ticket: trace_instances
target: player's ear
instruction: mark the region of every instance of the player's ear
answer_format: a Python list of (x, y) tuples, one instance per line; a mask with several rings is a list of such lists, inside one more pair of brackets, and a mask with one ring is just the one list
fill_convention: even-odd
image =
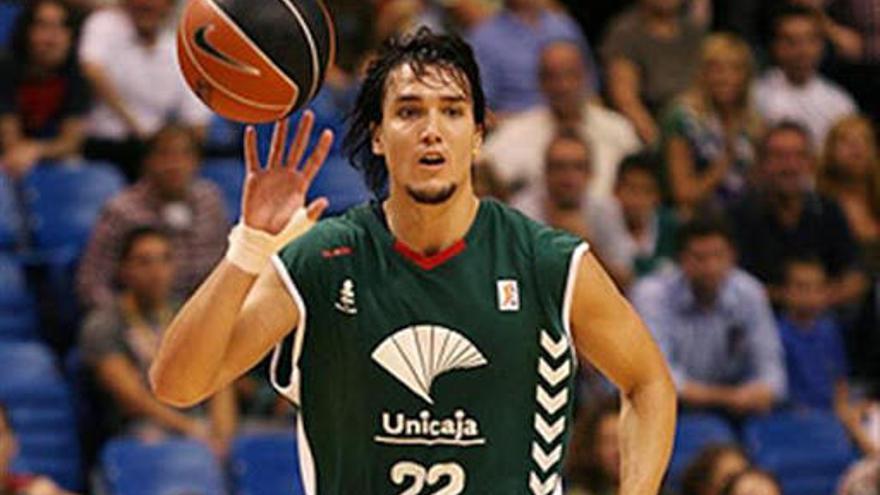
[(371, 145), (373, 154), (378, 156), (382, 156), (385, 154), (384, 145), (379, 131), (379, 127), (374, 123), (370, 127), (371, 135)]

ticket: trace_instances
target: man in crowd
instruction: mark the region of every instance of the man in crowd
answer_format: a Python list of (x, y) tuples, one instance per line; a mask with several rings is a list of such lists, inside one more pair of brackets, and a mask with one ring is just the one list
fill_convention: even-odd
[(808, 131), (797, 123), (783, 122), (767, 131), (759, 148), (758, 167), (759, 186), (731, 209), (729, 215), (734, 224), (741, 266), (765, 283), (773, 300), (779, 301), (781, 294), (780, 284), (783, 280), (783, 261), (793, 257), (808, 255), (814, 256), (821, 261), (830, 277), (830, 302), (832, 306), (859, 303), (867, 285), (866, 277), (858, 268), (858, 249), (841, 208), (835, 201), (813, 191), (815, 158)]
[(593, 170), (590, 193), (596, 197), (605, 198), (611, 195), (617, 165), (623, 157), (638, 150), (641, 145), (633, 127), (620, 115), (596, 103), (591, 85), (592, 75), (585, 63), (580, 45), (571, 41), (555, 41), (546, 45), (541, 52), (539, 64), (539, 79), (541, 92), (546, 103), (503, 121), (487, 141), (482, 156), (507, 186), (515, 190), (525, 185), (540, 182), (544, 171), (544, 152), (557, 131), (564, 128), (575, 129), (590, 141)]
[(658, 341), (670, 365), (681, 401), (686, 407), (715, 409), (737, 416), (769, 411), (775, 403), (786, 396), (786, 379), (782, 348), (766, 294), (760, 282), (735, 266), (735, 252), (729, 232), (719, 219), (698, 218), (680, 227), (678, 239), (678, 266), (673, 270), (650, 276), (637, 283), (632, 293), (633, 303)]
[(161, 131), (147, 144), (148, 152), (143, 162), (144, 176), (136, 184), (123, 191), (106, 205), (97, 223), (81, 263), (77, 281), (77, 289), (82, 303), (91, 308), (114, 301), (116, 288), (114, 276), (122, 247), (122, 240), (127, 232), (140, 225), (158, 226), (169, 233), (176, 254), (184, 261), (178, 268), (172, 286), (175, 297), (185, 298), (196, 288), (224, 252), (228, 227), (228, 219), (221, 194), (214, 185), (196, 176), (200, 158), (197, 137), (189, 128), (170, 125)]

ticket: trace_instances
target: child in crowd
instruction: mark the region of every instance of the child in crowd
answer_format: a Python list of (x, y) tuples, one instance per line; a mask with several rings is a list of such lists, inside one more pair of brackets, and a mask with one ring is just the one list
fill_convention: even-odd
[(870, 437), (862, 424), (862, 412), (865, 408), (851, 403), (847, 377), (848, 368), (840, 326), (829, 311), (829, 279), (820, 260), (813, 258), (787, 260), (784, 272), (783, 310), (778, 320), (778, 324), (786, 356), (786, 366), (788, 377), (789, 401), (793, 407), (834, 411), (862, 451), (866, 453), (876, 453), (879, 447)]

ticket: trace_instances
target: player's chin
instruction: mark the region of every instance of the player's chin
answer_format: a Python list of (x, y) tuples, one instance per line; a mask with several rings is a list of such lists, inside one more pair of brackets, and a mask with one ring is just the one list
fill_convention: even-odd
[(431, 181), (427, 183), (415, 185), (407, 185), (406, 190), (409, 196), (417, 203), (427, 205), (440, 205), (450, 200), (455, 194), (458, 189), (456, 183), (448, 182)]

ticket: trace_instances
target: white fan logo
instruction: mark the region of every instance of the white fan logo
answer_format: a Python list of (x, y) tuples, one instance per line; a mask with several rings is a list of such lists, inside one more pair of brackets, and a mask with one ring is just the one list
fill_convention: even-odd
[(457, 369), (471, 369), (486, 365), (488, 362), (478, 348), (459, 332), (435, 325), (418, 325), (405, 328), (394, 333), (377, 346), (371, 358), (418, 396), (430, 404), (435, 404), (431, 394), (431, 387), (434, 379), (446, 372)]

